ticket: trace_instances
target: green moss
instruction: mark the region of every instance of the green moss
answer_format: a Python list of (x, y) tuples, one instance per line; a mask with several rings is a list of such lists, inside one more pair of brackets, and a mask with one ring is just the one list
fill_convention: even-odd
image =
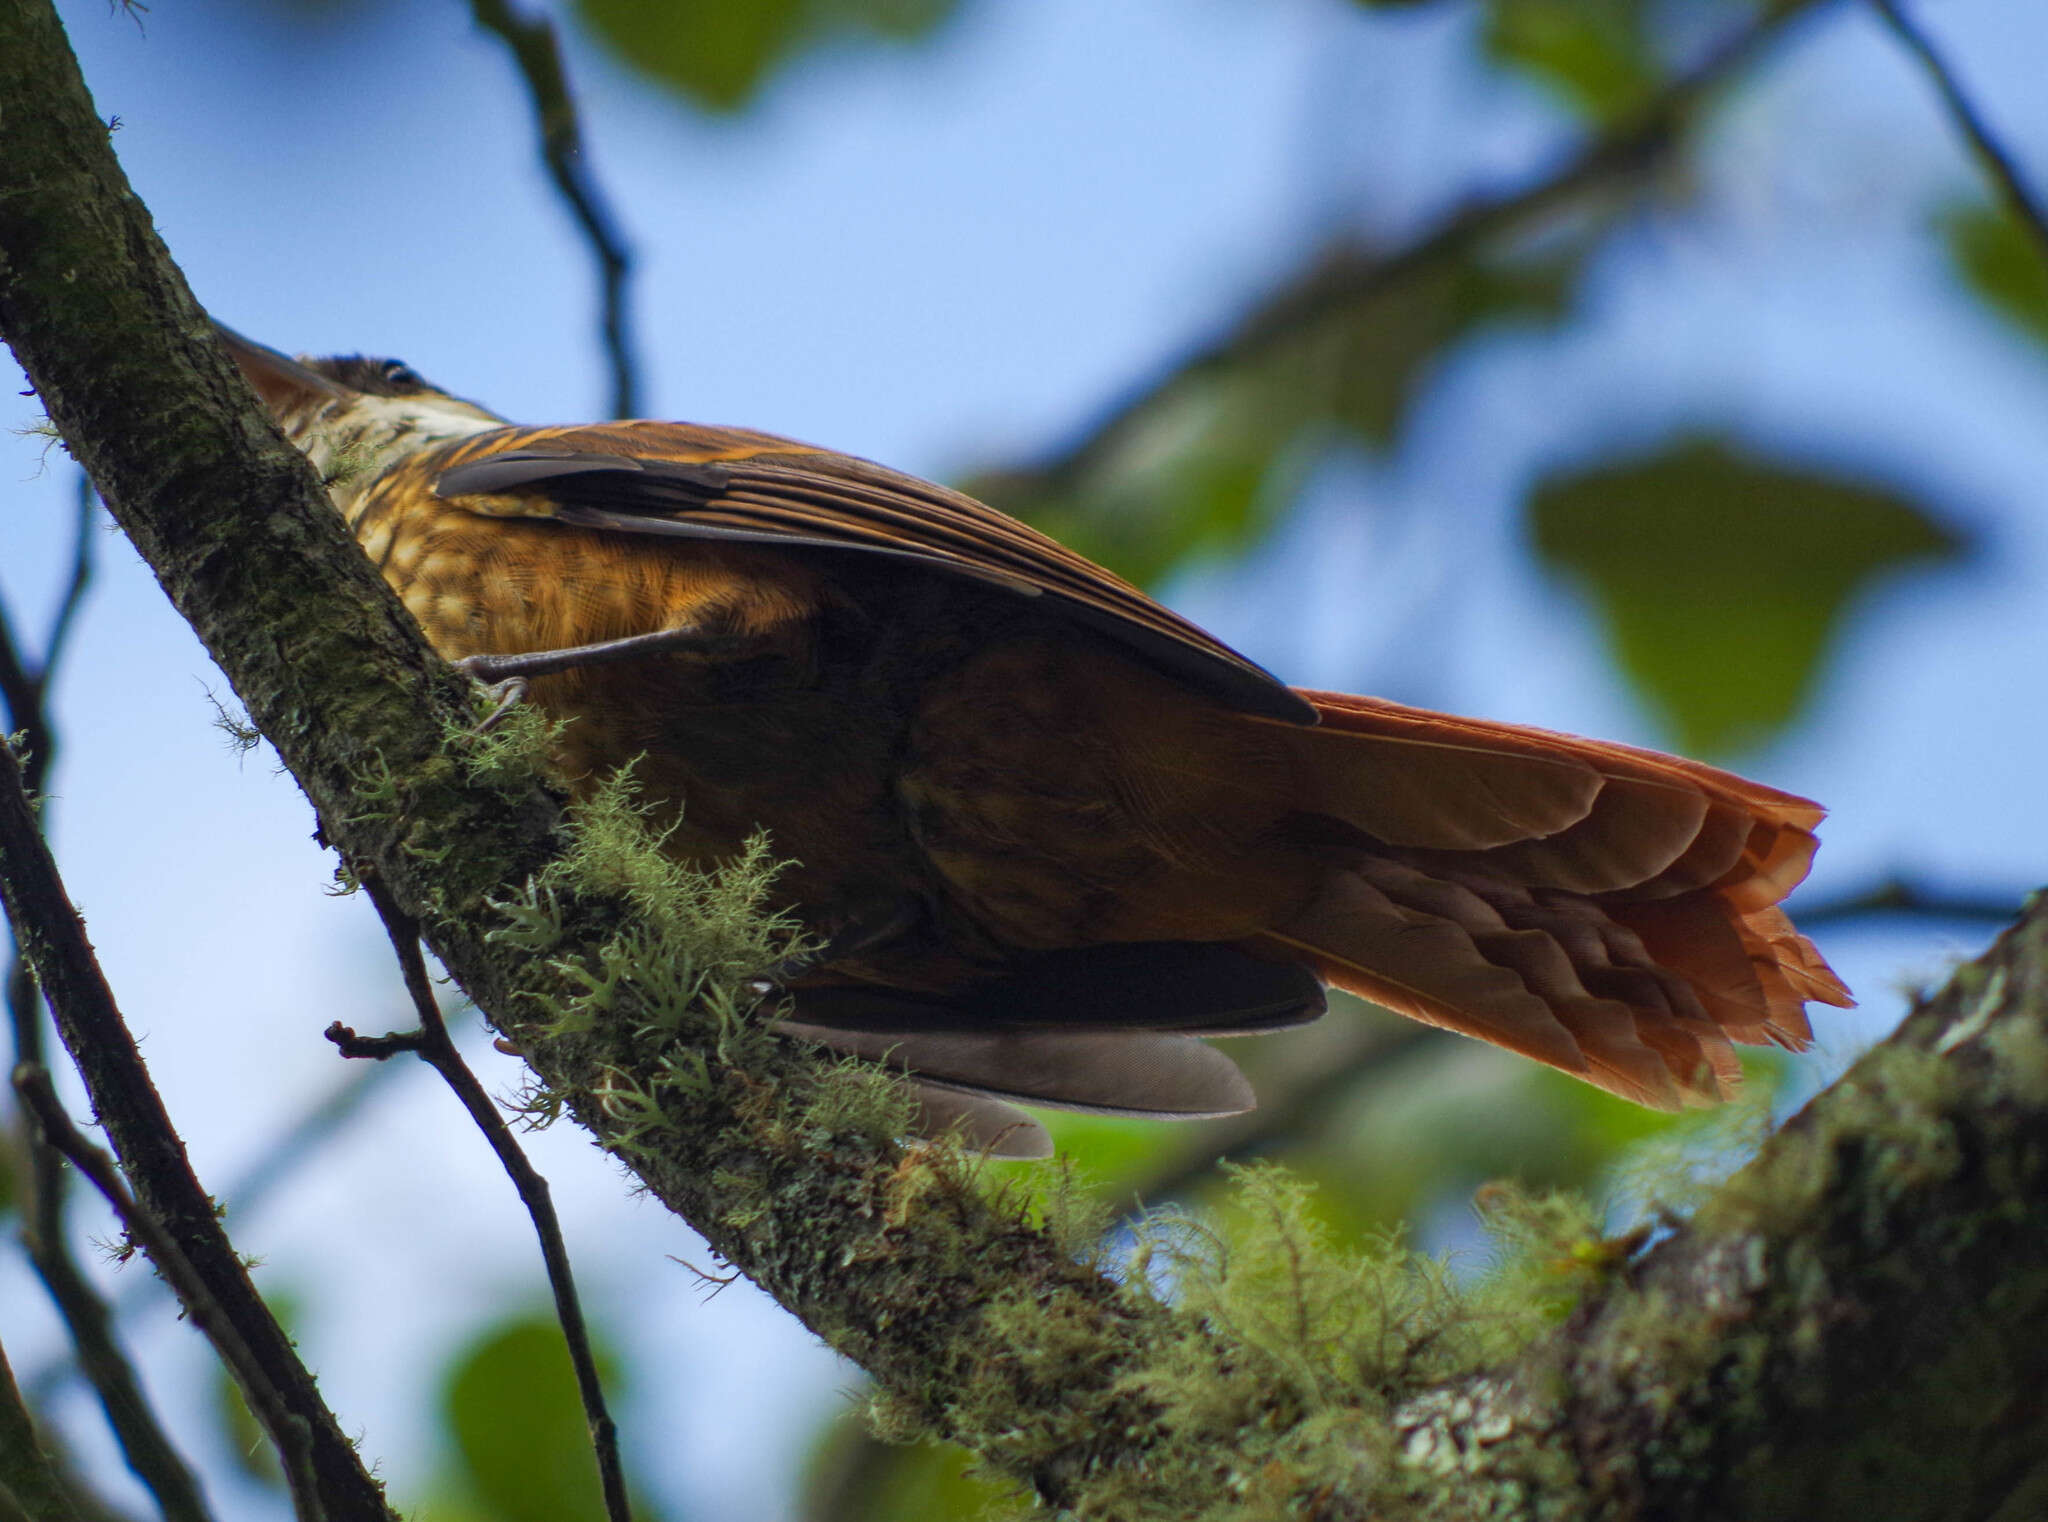
[(1997, 1062), (2006, 1092), (2019, 1102), (2030, 1108), (2048, 1107), (2048, 1033), (2035, 1021), (2013, 1019), (1997, 1023), (1985, 1038), (1985, 1043)]
[[(1415, 1252), (1391, 1234), (1358, 1251), (1336, 1247), (1313, 1211), (1310, 1186), (1274, 1167), (1237, 1169), (1234, 1198), (1217, 1221), (1156, 1220), (1145, 1227), (1123, 1275), (1132, 1320), (1106, 1333), (1101, 1320), (1026, 1296), (992, 1303), (983, 1319), (992, 1355), (959, 1403), (970, 1428), (1007, 1421), (995, 1453), (1085, 1450), (1103, 1435), (1086, 1430), (1086, 1413), (1039, 1412), (1019, 1425), (1011, 1389), (1023, 1382), (1087, 1387), (1107, 1374), (1149, 1414), (1145, 1430), (1117, 1444), (1142, 1450), (1143, 1462), (1102, 1465), (1080, 1481), (1071, 1514), (1133, 1522), (1253, 1522), (1316, 1514), (1334, 1496), (1388, 1518), (1431, 1516), (1440, 1491), (1419, 1477), (1415, 1456), (1396, 1451), (1396, 1414), (1405, 1401), (1503, 1362), (1561, 1319), (1585, 1289), (1607, 1277), (1613, 1254), (1599, 1242), (1590, 1205), (1566, 1198), (1490, 1188), (1482, 1208), (1497, 1242), (1496, 1261), (1478, 1279), (1460, 1284), (1442, 1260)], [(1486, 1429), (1482, 1444), (1508, 1436), (1508, 1417), (1481, 1413)], [(892, 1404), (885, 1411), (891, 1436), (915, 1431)]]
[(477, 688), (480, 722), (488, 717), (491, 727), (483, 732), (450, 724), (443, 729), (443, 744), (457, 758), (468, 780), (514, 798), (523, 796), (538, 777), (547, 773), (567, 723), (550, 719), (537, 705), (521, 702), (499, 713), (485, 688)]

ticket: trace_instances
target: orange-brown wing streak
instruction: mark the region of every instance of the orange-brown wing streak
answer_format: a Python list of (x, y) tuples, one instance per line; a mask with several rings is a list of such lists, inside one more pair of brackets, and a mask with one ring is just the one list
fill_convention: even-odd
[[(1099, 566), (1012, 518), (971, 498), (862, 460), (748, 431), (683, 424), (638, 423), (496, 430), (417, 457), (438, 471), (446, 494), (460, 497), (465, 476), (497, 457), (531, 456), (539, 510), (588, 526), (625, 532), (676, 529), (813, 548), (834, 548), (906, 558), (1028, 595), (1051, 594), (1069, 615), (1166, 660), (1175, 673), (1235, 706), (1289, 723), (1313, 722), (1312, 710), (1263, 669)], [(582, 471), (603, 456), (619, 460), (617, 470)], [(492, 492), (518, 492), (502, 473), (492, 476)], [(604, 509), (597, 518), (573, 516), (594, 503)]]
[(1711, 796), (1742, 802), (1760, 817), (1809, 829), (1823, 818), (1826, 811), (1812, 801), (1695, 761), (1656, 751), (1517, 724), (1451, 715), (1363, 696), (1296, 689), (1319, 709), (1324, 725), (1359, 733), (1413, 736), (1441, 741), (1454, 739), (1535, 756), (1569, 755), (1617, 775), (1693, 785)]
[[(1461, 743), (1487, 751), (1586, 766), (1603, 777), (1705, 797), (1709, 807), (1698, 827), (1677, 837), (1682, 847), (1664, 870), (1644, 881), (1608, 883), (1608, 890), (1633, 889), (1645, 899), (1681, 893), (1704, 877), (1741, 910), (1759, 908), (1782, 899), (1804, 878), (1816, 845), (1812, 831), (1825, 812), (1811, 801), (1696, 762), (1635, 747), (1521, 726), (1441, 714), (1365, 697), (1300, 690), (1318, 711), (1322, 732), (1391, 738), (1405, 737), (1440, 745)], [(1738, 851), (1729, 852), (1731, 832), (1744, 835)], [(1626, 790), (1645, 800), (1652, 796), (1645, 786)]]

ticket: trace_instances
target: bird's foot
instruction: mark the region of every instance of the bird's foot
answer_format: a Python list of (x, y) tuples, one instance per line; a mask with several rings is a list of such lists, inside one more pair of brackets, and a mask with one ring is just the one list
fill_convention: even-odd
[(458, 671), (485, 685), (495, 707), (470, 733), (482, 736), (498, 725), (525, 697), (529, 679), (585, 666), (631, 660), (658, 654), (688, 652), (713, 655), (734, 645), (732, 636), (709, 634), (699, 628), (684, 626), (578, 646), (508, 654), (476, 654), (453, 662)]
[[(501, 724), (525, 699), (530, 684), (525, 676), (513, 676), (498, 681), (485, 683), (485, 696), (494, 703), (487, 715), (467, 732), (473, 738), (487, 735)], [(474, 657), (455, 663), (458, 670), (478, 680), (482, 680), (475, 671), (469, 669), (470, 661), (484, 658)]]

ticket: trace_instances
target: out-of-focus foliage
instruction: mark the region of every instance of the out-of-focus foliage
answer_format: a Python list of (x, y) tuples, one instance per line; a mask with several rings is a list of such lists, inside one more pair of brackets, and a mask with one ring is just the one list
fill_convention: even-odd
[[(563, 1334), (550, 1316), (518, 1316), (488, 1327), (459, 1353), (445, 1384), (442, 1413), (454, 1460), (453, 1488), (477, 1522), (604, 1522), (605, 1513), (587, 1428)], [(611, 1400), (618, 1396), (615, 1360), (599, 1357)]]
[(1939, 230), (1954, 263), (1968, 289), (2038, 343), (2048, 345), (2048, 264), (2037, 241), (2006, 210), (1980, 202), (1949, 207), (1939, 218)]
[(724, 0), (577, 0), (577, 9), (589, 26), (626, 62), (702, 106), (727, 112), (746, 106), (776, 68), (807, 50), (836, 41), (864, 38), (909, 41), (929, 35), (954, 11), (958, 0)]
[(1528, 504), (1533, 542), (1545, 563), (1587, 591), (1606, 627), (1613, 653), (1634, 686), (1662, 714), (1679, 748), (1724, 755), (1765, 741), (1793, 720), (1813, 687), (1824, 655), (1858, 594), (1885, 575), (1913, 564), (1955, 560), (1964, 550), (1964, 540), (1925, 509), (1893, 492), (1809, 470), (1765, 462), (1722, 440), (1691, 437), (1641, 461), (1556, 477), (1539, 485)]
[(937, 1522), (1000, 1515), (1004, 1502), (1015, 1498), (1012, 1488), (977, 1477), (972, 1456), (957, 1446), (932, 1442), (900, 1446), (882, 1442), (872, 1434), (868, 1421), (859, 1411), (847, 1410), (827, 1426), (817, 1440), (804, 1482), (801, 1522)]
[(1571, 108), (1596, 122), (1612, 122), (1638, 112), (1650, 101), (1662, 77), (1652, 52), (1642, 0), (1491, 0), (1485, 39), (1486, 52), (1497, 61), (1527, 72), (1550, 88)]
[[(587, 1426), (562, 1332), (550, 1314), (520, 1314), (488, 1325), (454, 1353), (446, 1372), (439, 1415), (442, 1443), (451, 1459), (435, 1496), (412, 1513), (430, 1522), (606, 1522)], [(283, 1475), (273, 1449), (232, 1378), (219, 1367), (214, 1372), (214, 1408), (224, 1441), (244, 1474), (269, 1487), (282, 1489)], [(617, 1360), (599, 1347), (598, 1360), (610, 1400), (620, 1395)], [(298, 1300), (273, 1294), (267, 1297), (288, 1329), (298, 1319)], [(634, 1497), (635, 1517), (651, 1522), (660, 1516), (643, 1497)]]
[[(1242, 552), (1260, 539), (1292, 500), (1308, 465), (1332, 441), (1346, 437), (1380, 449), (1391, 444), (1434, 365), (1474, 334), (1511, 322), (1548, 325), (1565, 317), (1585, 249), (1576, 246), (1529, 259), (1449, 259), (1394, 278), (1355, 300), (1333, 301), (1318, 319), (1276, 338), (1239, 363), (1204, 368), (1182, 378), (1102, 455), (1073, 474), (990, 474), (963, 483), (966, 490), (993, 502), (1140, 584), (1152, 583), (1191, 559)], [(1372, 266), (1372, 256), (1350, 245), (1331, 250), (1295, 291), (1303, 305), (1318, 305), (1321, 289), (1342, 290)]]

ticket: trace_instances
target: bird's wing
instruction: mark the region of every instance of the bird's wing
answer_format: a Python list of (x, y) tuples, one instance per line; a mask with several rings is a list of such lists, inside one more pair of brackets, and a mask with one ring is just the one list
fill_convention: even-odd
[(1260, 667), (1094, 563), (1003, 513), (962, 494), (857, 458), (755, 432), (676, 423), (631, 423), (493, 430), (416, 457), (417, 468), (432, 469), (437, 496), (468, 499), (479, 512), (546, 517), (585, 528), (880, 555), (1048, 601), (1073, 621), (1120, 642), (1157, 668), (1243, 711), (1303, 724), (1317, 721), (1313, 707)]

